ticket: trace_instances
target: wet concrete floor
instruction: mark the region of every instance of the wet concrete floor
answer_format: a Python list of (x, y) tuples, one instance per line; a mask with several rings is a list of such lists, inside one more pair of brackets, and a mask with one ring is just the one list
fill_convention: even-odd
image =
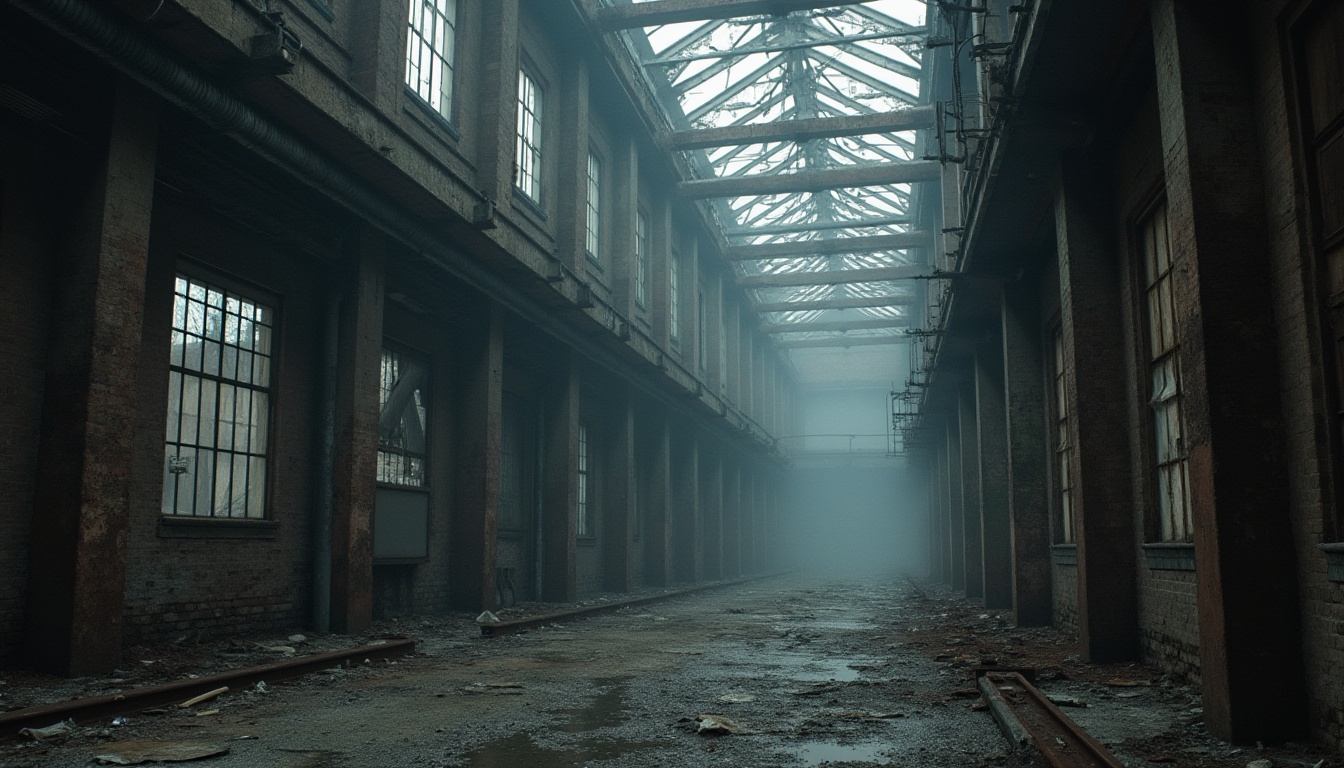
[[(783, 577), (676, 599), (506, 638), (480, 639), (464, 621), (403, 621), (419, 631), (421, 654), (398, 662), (321, 673), (291, 684), (225, 695), (207, 717), (176, 711), (134, 718), (128, 727), (90, 734), (38, 752), (9, 752), (0, 765), (84, 766), (108, 739), (187, 739), (227, 743), (231, 752), (208, 762), (212, 766), (458, 766), (473, 768), (689, 766), (1015, 766), (1031, 764), (1013, 754), (988, 715), (953, 693), (971, 683), (901, 641), (906, 582), (899, 578), (852, 580)], [(714, 736), (696, 733), (696, 717), (710, 714), (726, 717), (735, 733)]]

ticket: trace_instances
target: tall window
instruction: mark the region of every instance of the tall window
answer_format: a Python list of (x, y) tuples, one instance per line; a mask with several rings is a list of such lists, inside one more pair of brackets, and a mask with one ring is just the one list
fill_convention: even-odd
[(648, 223), (647, 218), (643, 211), (638, 211), (636, 219), (635, 262), (635, 295), (636, 303), (641, 307), (647, 307), (648, 295)]
[(680, 269), (680, 257), (676, 251), (672, 251), (669, 260), (669, 307), (668, 314), (670, 330), (670, 336), (673, 341), (678, 341), (680, 337), (680, 298), (679, 291)]
[(271, 352), (274, 315), (272, 308), (252, 299), (192, 277), (177, 275), (172, 322), (162, 513), (169, 515), (234, 518), (264, 518), (270, 400)]
[(380, 386), (379, 447), (377, 458), (377, 482), (404, 486), (423, 487), (427, 485), (426, 469), (428, 428), (427, 367), (423, 362), (396, 351), (384, 349), (381, 358)]
[(600, 264), (601, 188), (601, 162), (597, 156), (589, 152), (587, 162), (586, 236), (586, 250), (589, 257)]
[(587, 425), (580, 424), (578, 434), (576, 507), (577, 505), (577, 535), (581, 537), (593, 536), (590, 503), (590, 463), (588, 435)]
[(1059, 540), (1063, 543), (1074, 543), (1076, 539), (1071, 480), (1072, 448), (1070, 437), (1070, 415), (1065, 382), (1065, 356), (1062, 330), (1056, 330), (1054, 334), (1053, 398), (1054, 402), (1056, 467), (1060, 528)]
[(1189, 541), (1192, 537), (1191, 513), (1186, 448), (1183, 431), (1181, 371), (1178, 356), (1178, 336), (1172, 280), (1172, 267), (1166, 203), (1162, 202), (1140, 225), (1139, 234), (1143, 260), (1146, 289), (1144, 301), (1147, 319), (1150, 387), (1149, 396), (1154, 422), (1156, 478), (1159, 520), (1159, 533), (1161, 541)]
[(536, 203), (541, 201), (541, 157), (543, 92), (534, 79), (524, 70), (520, 69), (518, 85), (518, 118), (515, 166), (515, 186)]
[(407, 86), (444, 118), (451, 118), (455, 46), (456, 0), (410, 0), (406, 70), (405, 77)]

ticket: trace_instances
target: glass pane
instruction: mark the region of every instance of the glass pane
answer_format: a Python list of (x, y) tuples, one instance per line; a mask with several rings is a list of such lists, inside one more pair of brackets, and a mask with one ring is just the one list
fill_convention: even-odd
[(265, 459), (260, 457), (252, 457), (250, 461), (248, 484), (247, 515), (252, 518), (259, 518), (264, 517), (265, 485), (266, 476)]
[(182, 410), (181, 396), (182, 392), (182, 374), (174, 371), (169, 375), (167, 418), (165, 433), (166, 441), (178, 441)]
[(216, 516), (229, 516), (232, 472), (232, 465), (234, 458), (231, 454), (221, 453), (217, 455), (217, 462), (214, 475), (215, 483), (212, 510), (212, 514)]
[(218, 422), (219, 426), (217, 448), (224, 450), (231, 450), (235, 447), (233, 441), (233, 426), (235, 419), (235, 397), (236, 389), (233, 385), (223, 384), (219, 388)]
[(200, 412), (198, 433), (192, 439), (196, 444), (208, 446), (214, 443), (217, 414), (216, 405), (218, 386), (216, 382), (191, 378), (198, 395), (196, 399)]

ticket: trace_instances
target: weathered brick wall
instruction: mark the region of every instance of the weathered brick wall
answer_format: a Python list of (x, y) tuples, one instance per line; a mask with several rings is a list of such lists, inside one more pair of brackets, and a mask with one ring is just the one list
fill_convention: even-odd
[(1076, 566), (1056, 564), (1052, 566), (1053, 576), (1053, 622), (1055, 626), (1070, 632), (1078, 632), (1078, 579)]
[(1344, 747), (1344, 614), (1344, 585), (1327, 580), (1325, 559), (1316, 545), (1339, 538), (1326, 522), (1339, 512), (1328, 488), (1338, 467), (1332, 463), (1327, 441), (1333, 415), (1326, 398), (1324, 357), (1330, 353), (1320, 329), (1321, 296), (1311, 274), (1317, 266), (1306, 242), (1311, 225), (1305, 195), (1306, 175), (1296, 156), (1298, 123), (1290, 87), (1294, 76), (1283, 67), (1288, 57), (1282, 49), (1280, 33), (1292, 4), (1281, 2), (1256, 5), (1246, 25), (1252, 33), (1258, 128), (1274, 276), (1273, 288), (1289, 484), (1288, 510), (1292, 516), (1298, 560), (1302, 624), (1311, 724), (1314, 734)]
[(1172, 674), (1198, 684), (1200, 664), (1195, 578), (1194, 571), (1162, 570), (1151, 569), (1139, 564), (1139, 616), (1144, 660)]
[[(303, 627), (311, 618), (311, 535), (316, 459), (317, 372), (322, 364), (320, 282), (312, 279), (316, 266), (268, 248), (263, 242), (177, 204), (163, 192), (156, 199), (139, 387), (140, 397), (126, 564), (125, 634), (128, 642), (173, 639), (187, 633), (251, 632)], [(189, 271), (193, 267), (181, 255), (281, 297), (275, 341), (267, 510), (277, 525), (272, 539), (162, 538), (158, 533), (162, 498), (168, 354), (173, 279), (180, 262)]]
[[(12, 658), (19, 650), (23, 620), (25, 584), (27, 580), (29, 523), (34, 512), (34, 489), (45, 363), (46, 325), (51, 308), (45, 264), (50, 263), (50, 230), (43, 223), (51, 215), (49, 193), (39, 188), (31, 166), (7, 152), (0, 157), (0, 313), (0, 660)], [(10, 145), (8, 132), (0, 131), (0, 146)]]

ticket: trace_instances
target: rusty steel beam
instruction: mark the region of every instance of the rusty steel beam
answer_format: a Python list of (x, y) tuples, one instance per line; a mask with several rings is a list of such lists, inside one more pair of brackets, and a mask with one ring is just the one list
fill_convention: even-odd
[(788, 120), (676, 132), (666, 135), (661, 142), (667, 148), (680, 151), (726, 146), (784, 141), (804, 142), (808, 140), (907, 131), (932, 127), (934, 120), (933, 107), (922, 106), (909, 109), (862, 115)]
[(1032, 743), (1052, 768), (1124, 768), (1123, 764), (1103, 746), (1083, 730), (1018, 672), (986, 672), (979, 680), (977, 685), (989, 704), (991, 712), (1009, 739), (1019, 744)]
[(779, 174), (764, 174), (751, 176), (702, 179), (680, 182), (675, 189), (678, 199), (687, 200), (812, 192), (846, 188), (854, 188), (937, 181), (941, 176), (942, 167), (939, 162), (922, 160)]
[(652, 2), (626, 4), (600, 8), (594, 12), (593, 17), (599, 29), (606, 32), (694, 21), (702, 21), (760, 15), (781, 15), (796, 11), (821, 9), (867, 2), (872, 0), (657, 0)]
[(75, 700), (14, 710), (0, 714), (0, 736), (14, 735), (22, 728), (41, 728), (70, 718), (80, 725), (89, 721), (152, 708), (176, 704), (224, 686), (238, 692), (259, 682), (273, 682), (288, 679), (347, 664), (398, 657), (414, 652), (415, 640), (406, 638), (396, 638), (382, 643), (317, 654), (206, 676), (181, 680), (165, 684), (129, 690), (116, 694)]

